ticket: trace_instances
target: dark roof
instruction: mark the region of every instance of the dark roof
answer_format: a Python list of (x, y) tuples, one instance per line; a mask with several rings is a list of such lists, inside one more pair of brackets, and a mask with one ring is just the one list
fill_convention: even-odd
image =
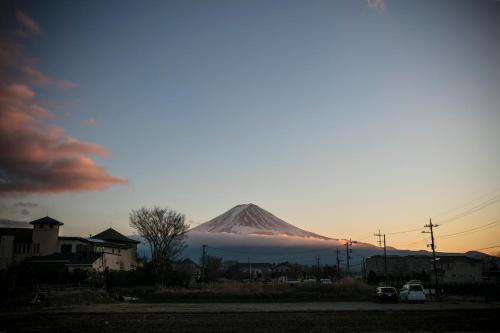
[(123, 235), (117, 231), (111, 228), (108, 229), (96, 235), (93, 235), (92, 238), (97, 239), (99, 239), (111, 242), (126, 243), (133, 243), (137, 244), (140, 243), (140, 242), (127, 237)]
[(23, 228), (0, 228), (0, 236), (5, 235), (9, 235), (14, 236), (14, 242), (22, 242), (27, 243), (32, 242), (32, 235), (33, 229)]
[(33, 225), (38, 224), (60, 225), (61, 225), (65, 224), (48, 216), (29, 222)]
[(102, 256), (102, 253), (89, 253), (57, 253), (45, 256), (31, 257), (28, 262), (40, 264), (62, 264), (72, 266), (76, 265), (79, 266), (90, 266), (98, 259)]
[(58, 239), (61, 240), (74, 240), (83, 242), (88, 243), (92, 243), (91, 241), (86, 238), (82, 237), (74, 236), (59, 236)]
[(58, 239), (62, 241), (78, 241), (94, 245), (105, 247), (119, 248), (122, 249), (130, 248), (130, 243), (126, 244), (107, 241), (100, 239), (91, 238), (87, 238), (75, 236), (59, 236)]

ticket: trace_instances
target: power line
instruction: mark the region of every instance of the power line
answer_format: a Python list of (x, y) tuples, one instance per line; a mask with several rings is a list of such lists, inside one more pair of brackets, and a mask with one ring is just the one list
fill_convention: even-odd
[[(479, 251), (491, 249), (498, 248), (500, 248), (500, 245), (495, 245), (497, 246), (491, 246), (477, 249), (469, 250), (470, 251)], [(445, 251), (448, 252), (454, 252), (452, 251)]]
[(477, 227), (462, 231), (454, 233), (443, 235), (439, 235), (440, 239), (445, 239), (464, 235), (465, 234), (470, 234), (490, 229), (498, 226), (500, 222), (500, 218), (499, 220), (494, 221), (485, 225)]
[(387, 233), (387, 235), (394, 235), (408, 233), (417, 231), (421, 231), (422, 227), (418, 228), (402, 231), (397, 232)]
[[(473, 207), (467, 209), (446, 219), (441, 220), (440, 224), (443, 225), (472, 214), (483, 209), (488, 207), (496, 203), (500, 202), (500, 193), (490, 198), (477, 204)], [(422, 229), (420, 228), (415, 228), (413, 229), (405, 230), (389, 233), (386, 235), (395, 235), (409, 233), (419, 231)], [(481, 199), (487, 195), (498, 192), (498, 189), (480, 197)], [(473, 200), (468, 202), (471, 203), (477, 201), (478, 199)]]
[(500, 202), (500, 195), (498, 195), (485, 201), (480, 203), (477, 205), (468, 209), (449, 218), (443, 220), (439, 223), (442, 225), (452, 222), (456, 220), (472, 214), (483, 209), (492, 205), (498, 202)]

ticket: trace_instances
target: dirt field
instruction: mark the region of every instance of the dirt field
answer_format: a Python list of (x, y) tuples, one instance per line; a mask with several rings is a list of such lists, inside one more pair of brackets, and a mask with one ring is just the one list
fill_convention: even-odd
[(500, 322), (497, 311), (491, 310), (466, 310), (450, 311), (446, 310), (437, 312), (403, 311), (394, 312), (390, 311), (377, 312), (369, 311), (314, 312), (258, 313), (253, 312), (237, 313), (194, 313), (112, 314), (39, 314), (19, 315), (3, 318), (0, 327), (0, 331), (7, 332), (193, 332), (333, 332), (343, 331), (354, 332), (368, 331), (385, 332), (406, 332), (411, 331), (440, 332), (453, 331), (498, 332), (500, 328)]
[(0, 332), (186, 332), (331, 332), (335, 331), (416, 332), (472, 331), (479, 332), (500, 332), (499, 306), (494, 304), (477, 303), (415, 304), (378, 304), (366, 302), (340, 302), (338, 303), (232, 303), (126, 304), (116, 304), (76, 307), (68, 307), (34, 310), (25, 310), (0, 314)]

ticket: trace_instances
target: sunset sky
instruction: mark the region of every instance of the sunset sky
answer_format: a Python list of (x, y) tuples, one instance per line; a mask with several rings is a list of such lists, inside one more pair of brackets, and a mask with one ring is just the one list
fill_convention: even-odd
[[(393, 234), (422, 227), (432, 217), (435, 223), (445, 222), (436, 230), (438, 251), (466, 251), (500, 244), (500, 159), (500, 2), (495, 0), (432, 1), (404, 0), (287, 1), (283, 0), (178, 1), (3, 1), (0, 10), (0, 219), (30, 221), (48, 214), (64, 223), (63, 235), (87, 235), (111, 226), (126, 234), (133, 233), (127, 222), (130, 210), (144, 206), (163, 205), (184, 213), (193, 227), (239, 204), (252, 202), (299, 227), (328, 237), (349, 238), (375, 243), (374, 231), (386, 232), (388, 245), (408, 249), (425, 249), (426, 240), (421, 231)], [(440, 239), (439, 235), (451, 235), (486, 225), (487, 229)]]

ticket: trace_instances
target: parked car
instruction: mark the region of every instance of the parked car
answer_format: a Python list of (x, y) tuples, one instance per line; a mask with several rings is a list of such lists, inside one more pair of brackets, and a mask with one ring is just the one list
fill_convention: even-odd
[(396, 289), (396, 288), (389, 286), (382, 286), (377, 288), (375, 297), (375, 301), (381, 302), (388, 301), (398, 301), (398, 293)]
[(400, 291), (399, 296), (401, 301), (412, 302), (425, 302), (426, 298), (423, 287), (421, 284), (413, 283), (408, 283), (404, 285)]

